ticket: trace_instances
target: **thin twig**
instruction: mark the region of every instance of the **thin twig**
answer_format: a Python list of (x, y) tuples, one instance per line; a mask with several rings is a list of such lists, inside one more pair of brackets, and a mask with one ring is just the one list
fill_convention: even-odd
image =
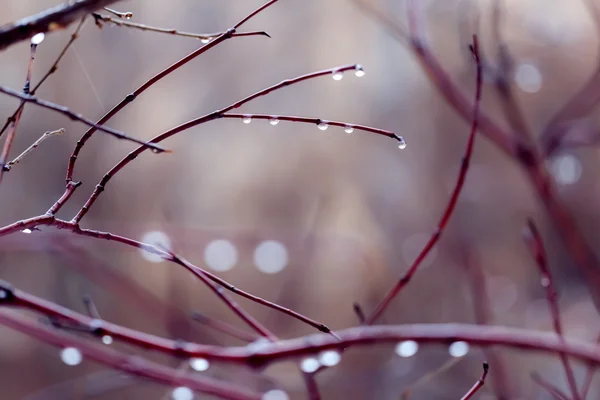
[[(583, 382), (581, 392), (581, 399), (586, 400), (588, 394), (591, 387), (596, 369), (596, 367), (592, 365), (588, 365), (586, 375)], [(596, 340), (596, 344), (600, 344), (600, 335), (599, 335)]]
[[(540, 234), (533, 220), (529, 219), (527, 223), (527, 227), (524, 232), (524, 238), (529, 250), (534, 258), (539, 269), (541, 285), (545, 290), (546, 297), (552, 316), (554, 330), (561, 341), (565, 341), (559, 310), (557, 295), (547, 263), (547, 258), (545, 248)], [(581, 400), (572, 368), (566, 354), (561, 354), (560, 356), (565, 372), (573, 400)]]
[[(201, 34), (181, 31), (179, 30), (167, 28), (161, 28), (114, 18), (109, 16), (94, 13), (93, 16), (97, 24), (102, 23), (111, 23), (117, 26), (131, 28), (140, 30), (160, 33), (184, 37), (199, 39), (206, 43), (221, 35), (225, 34), (225, 32), (211, 33), (205, 33)], [(266, 31), (251, 31), (247, 32), (234, 33), (230, 36), (235, 37), (262, 36), (271, 37)]]
[(119, 139), (130, 141), (139, 144), (145, 148), (149, 148), (158, 153), (163, 152), (169, 152), (169, 151), (153, 143), (148, 143), (142, 140), (134, 138), (122, 132), (94, 122), (80, 114), (74, 112), (67, 107), (43, 100), (31, 95), (20, 93), (14, 90), (4, 86), (0, 86), (0, 92), (19, 99), (22, 101), (32, 103), (44, 108), (52, 110), (62, 114), (72, 120), (76, 120), (96, 129), (109, 134)]
[(489, 366), (487, 362), (483, 362), (483, 372), (481, 376), (474, 385), (461, 399), (462, 400), (467, 400), (472, 398), (472, 396), (484, 386), (486, 377), (487, 377), (489, 369)]
[(531, 375), (531, 379), (537, 384), (544, 389), (557, 400), (570, 400), (566, 394), (556, 387), (542, 378), (538, 373), (533, 372)]
[[(357, 64), (350, 64), (306, 74), (292, 79), (288, 79), (259, 91), (228, 106), (192, 120), (166, 131), (153, 138), (150, 143), (158, 143), (176, 134), (187, 130), (193, 127), (221, 118), (230, 111), (238, 108), (258, 98), (269, 94), (277, 90), (308, 80), (324, 76), (330, 76), (334, 73), (342, 73), (346, 71), (362, 71), (362, 67)], [(86, 202), (71, 221), (73, 223), (78, 224), (105, 189), (107, 183), (122, 169), (146, 150), (144, 147), (139, 147), (132, 151), (107, 172), (101, 180), (95, 187), (93, 192)], [(399, 136), (392, 134), (390, 135), (401, 144), (405, 141)], [(373, 127), (368, 129), (376, 130)], [(82, 142), (83, 138), (78, 143)]]
[(481, 99), (482, 85), (482, 66), (479, 53), (477, 36), (474, 36), (471, 48), (477, 66), (476, 89), (471, 128), (464, 155), (462, 160), (461, 167), (454, 189), (436, 229), (411, 266), (403, 275), (394, 287), (390, 290), (368, 318), (365, 323), (370, 325), (374, 323), (377, 319), (387, 308), (398, 294), (410, 281), (425, 258), (438, 241), (450, 218), (453, 212), (465, 180), (473, 150), (475, 136), (478, 129), (479, 113), (479, 108)]
[(10, 170), (14, 165), (18, 163), (26, 156), (38, 147), (42, 142), (51, 137), (64, 134), (65, 130), (62, 128), (52, 131), (47, 131), (31, 145), (20, 154), (11, 161), (5, 164), (4, 170)]
[(245, 342), (250, 343), (255, 341), (260, 338), (255, 334), (247, 332), (236, 327), (232, 325), (216, 319), (211, 318), (195, 311), (192, 315), (192, 319), (204, 325), (223, 333)]
[[(13, 142), (16, 135), (18, 125), (26, 102), (22, 100), (19, 105), (15, 114), (15, 116), (9, 124), (8, 133), (0, 155), (0, 181), (1, 183), (5, 170), (6, 162), (8, 159)], [(37, 43), (32, 42), (30, 45), (30, 56), (27, 69), (25, 82), (22, 93), (26, 95), (30, 93), (30, 86), (36, 52), (37, 48)]]
[(403, 391), (401, 395), (401, 400), (409, 400), (413, 391), (420, 386), (422, 386), (430, 382), (438, 376), (444, 372), (448, 370), (457, 364), (465, 358), (462, 357), (452, 357), (438, 367), (434, 370), (427, 373), (406, 387)]
[[(202, 54), (218, 45), (232, 36), (241, 25), (263, 10), (276, 3), (279, 0), (270, 0), (246, 17), (239, 23), (214, 39), (163, 70), (155, 75), (123, 99), (103, 116), (98, 122), (98, 124), (103, 124), (107, 122), (130, 103), (152, 86), (170, 74)], [(95, 132), (97, 128), (92, 126), (81, 137), (77, 143), (69, 160), (66, 176), (67, 185), (73, 178), (75, 165), (78, 155), (85, 144)]]

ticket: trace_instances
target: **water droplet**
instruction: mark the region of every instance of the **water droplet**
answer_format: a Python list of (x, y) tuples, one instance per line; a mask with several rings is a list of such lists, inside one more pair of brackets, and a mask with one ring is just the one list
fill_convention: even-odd
[(346, 126), (344, 129), (345, 132), (349, 134), (353, 132), (354, 131), (354, 127), (350, 126)]
[(156, 154), (159, 153), (159, 150), (155, 148), (154, 149), (153, 147), (152, 152)]
[(320, 365), (319, 361), (315, 358), (309, 357), (311, 358), (306, 358), (301, 361), (300, 367), (303, 372), (310, 373), (317, 371), (320, 366)]
[(332, 76), (335, 81), (340, 81), (343, 77), (343, 72), (339, 71), (334, 71)]
[(243, 123), (246, 124), (250, 124), (252, 120), (251, 116), (244, 116), (242, 119)]
[(32, 230), (28, 228), (24, 229), (23, 228), (22, 233), (24, 233), (28, 234), (32, 233)]
[(278, 389), (274, 389), (273, 390), (269, 390), (269, 391), (264, 393), (261, 399), (262, 400), (289, 400), (289, 397), (286, 392), (283, 391)]
[(550, 285), (550, 279), (547, 277), (545, 276), (541, 278), (541, 283), (542, 287), (546, 288), (547, 287)]
[(398, 148), (400, 149), (404, 149), (408, 146), (407, 145), (405, 141), (402, 137), (398, 137)]
[(207, 245), (204, 252), (204, 261), (210, 268), (216, 271), (227, 271), (233, 268), (236, 264), (238, 260), (238, 253), (236, 248), (230, 241), (224, 240), (214, 240)]
[(127, 12), (124, 14), (124, 18), (128, 20), (132, 19), (133, 17), (133, 13), (131, 12)]
[(462, 341), (458, 341), (453, 343), (449, 346), (449, 353), (452, 357), (456, 357), (456, 358), (465, 356), (469, 351), (469, 344), (466, 342)]
[(323, 131), (328, 129), (329, 125), (329, 124), (323, 121), (318, 124), (318, 128)]
[(192, 390), (188, 387), (180, 386), (181, 387), (177, 387), (172, 391), (171, 396), (173, 400), (191, 400), (194, 398), (194, 394)]
[(365, 72), (362, 66), (358, 64), (357, 64), (355, 68), (355, 76), (359, 77), (363, 77), (365, 74)]
[(418, 352), (419, 346), (417, 342), (412, 340), (408, 340), (399, 343), (396, 345), (395, 350), (396, 354), (402, 357), (406, 358), (414, 356)]
[(580, 178), (582, 174), (582, 166), (578, 158), (570, 154), (563, 154), (552, 160), (551, 169), (552, 173), (558, 184), (565, 185), (576, 183)]
[(288, 265), (288, 252), (285, 246), (278, 241), (268, 240), (269, 241), (264, 241), (257, 246), (254, 252), (254, 265), (262, 272), (268, 274), (274, 274), (283, 270)]
[(196, 371), (206, 371), (209, 367), (210, 365), (208, 360), (201, 358), (191, 358), (189, 362), (192, 369)]
[(269, 119), (269, 123), (274, 126), (278, 124), (279, 123), (279, 119), (277, 117), (273, 117)]
[(113, 340), (113, 338), (109, 335), (104, 335), (102, 338), (102, 342), (107, 345), (108, 345), (112, 344)]
[(205, 44), (209, 43), (212, 39), (212, 37), (204, 37), (206, 38), (202, 38), (201, 41), (204, 45)]
[(31, 44), (34, 45), (38, 45), (43, 42), (43, 41), (45, 38), (45, 33), (42, 32), (35, 35), (31, 38)]
[(328, 350), (330, 351), (325, 351), (320, 354), (319, 357), (319, 363), (324, 366), (329, 367), (335, 366), (336, 365), (340, 362), (341, 358), (341, 356), (338, 352), (333, 350)]
[(77, 348), (71, 347), (67, 347), (62, 350), (60, 355), (61, 359), (66, 365), (73, 366), (80, 364), (83, 358), (81, 352)]

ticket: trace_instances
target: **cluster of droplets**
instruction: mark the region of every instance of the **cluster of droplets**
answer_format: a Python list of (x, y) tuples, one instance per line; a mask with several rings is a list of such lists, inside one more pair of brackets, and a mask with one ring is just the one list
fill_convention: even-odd
[(309, 373), (313, 373), (317, 371), (320, 367), (332, 367), (338, 364), (341, 360), (341, 356), (339, 352), (334, 350), (328, 350), (322, 352), (316, 357), (307, 357), (303, 359), (300, 363), (300, 369), (304, 372)]
[[(359, 64), (357, 64), (354, 69), (356, 71), (354, 72), (356, 77), (363, 77), (365, 74), (364, 68)], [(334, 70), (332, 73), (332, 77), (335, 81), (339, 81), (343, 79), (343, 71), (339, 70)]]

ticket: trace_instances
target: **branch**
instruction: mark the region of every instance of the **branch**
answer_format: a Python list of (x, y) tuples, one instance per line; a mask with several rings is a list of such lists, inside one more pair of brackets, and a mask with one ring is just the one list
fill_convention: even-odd
[(452, 194), (436, 229), (413, 263), (410, 267), (397, 283), (386, 295), (366, 321), (368, 325), (373, 324), (378, 317), (384, 312), (398, 294), (410, 281), (420, 265), (425, 258), (438, 241), (450, 218), (453, 212), (466, 177), (469, 166), (470, 159), (473, 151), (475, 136), (478, 128), (479, 112), (479, 107), (481, 99), (482, 85), (482, 66), (479, 54), (477, 36), (473, 36), (473, 44), (471, 48), (477, 66), (476, 89), (472, 120), (471, 130), (462, 161), (461, 168)]
[[(308, 80), (324, 76), (330, 76), (336, 73), (342, 73), (348, 71), (363, 72), (362, 66), (355, 64), (350, 64), (311, 73), (294, 78), (286, 80), (259, 91), (226, 107), (187, 122), (171, 129), (151, 139), (150, 143), (158, 143), (176, 134), (184, 131), (196, 126), (221, 118), (227, 113), (244, 105), (255, 99), (269, 94), (277, 90)], [(144, 147), (138, 147), (127, 155), (106, 174), (96, 186), (93, 192), (83, 206), (71, 221), (73, 223), (78, 224), (105, 189), (106, 184), (122, 169), (146, 150)], [(402, 144), (404, 141), (400, 136), (392, 135)], [(206, 45), (207, 47), (215, 43), (216, 40)], [(83, 138), (77, 143), (82, 143)], [(363, 76), (359, 72), (358, 76)]]
[(221, 382), (203, 375), (188, 373), (176, 369), (163, 366), (140, 357), (127, 355), (104, 346), (100, 346), (70, 335), (28, 320), (5, 311), (0, 311), (0, 324), (16, 330), (43, 342), (58, 347), (76, 347), (85, 357), (114, 369), (149, 379), (153, 381), (172, 386), (186, 386), (193, 390), (231, 400), (259, 400), (261, 396), (256, 393), (247, 391), (230, 382)]
[(461, 399), (462, 400), (466, 400), (471, 399), (474, 394), (485, 384), (485, 380), (487, 376), (489, 370), (489, 366), (487, 362), (483, 362), (483, 372), (480, 378), (474, 385)]
[[(236, 29), (251, 18), (263, 10), (276, 3), (279, 0), (271, 0), (250, 14), (239, 23), (214, 39), (209, 43), (204, 45), (155, 75), (131, 93), (124, 98), (101, 118), (97, 124), (103, 124), (107, 122), (141, 94), (165, 77), (207, 51), (218, 45), (222, 42), (230, 38), (236, 33)], [(85, 132), (77, 143), (69, 160), (66, 176), (66, 184), (72, 181), (76, 160), (82, 148), (95, 132), (97, 128), (93, 126)]]
[(26, 40), (38, 33), (53, 31), (66, 28), (69, 24), (86, 15), (98, 9), (116, 2), (118, 0), (77, 0), (75, 1), (70, 1), (61, 5), (51, 8), (32, 16), (27, 17), (10, 24), (0, 27), (0, 51), (20, 41)]
[[(541, 286), (545, 289), (547, 302), (550, 308), (555, 333), (558, 335), (560, 341), (565, 341), (560, 316), (560, 312), (557, 299), (557, 295), (547, 263), (546, 253), (542, 239), (533, 220), (529, 219), (524, 234), (524, 238), (529, 249), (537, 264), (541, 278)], [(561, 353), (560, 356), (571, 392), (573, 400), (581, 400), (572, 368), (566, 355)]]
[(569, 400), (568, 396), (553, 385), (545, 380), (538, 374), (535, 372), (531, 374), (531, 378), (533, 381), (544, 389), (557, 400)]
[(20, 154), (16, 158), (9, 162), (5, 164), (3, 169), (8, 172), (12, 167), (18, 163), (26, 156), (38, 147), (42, 142), (51, 137), (60, 135), (64, 134), (65, 130), (61, 128), (53, 131), (47, 131), (31, 145)]
[[(184, 37), (199, 39), (204, 43), (207, 43), (216, 37), (226, 34), (224, 32), (200, 34), (180, 31), (173, 29), (155, 27), (139, 23), (130, 22), (126, 20), (118, 19), (109, 16), (93, 13), (92, 15), (94, 18), (97, 25), (101, 23), (111, 23), (118, 26), (136, 29), (143, 31), (148, 31)], [(233, 37), (262, 36), (271, 37), (267, 32), (263, 31), (249, 31), (251, 32), (234, 33), (230, 36)]]
[(141, 145), (145, 148), (150, 148), (157, 153), (169, 151), (153, 143), (149, 143), (129, 136), (123, 132), (96, 123), (80, 114), (74, 112), (64, 106), (40, 99), (32, 95), (21, 93), (4, 86), (0, 86), (0, 92), (19, 99), (23, 102), (29, 102), (37, 105), (41, 107), (55, 111), (64, 115), (70, 119), (79, 121), (97, 130), (99, 130), (109, 134), (119, 139), (127, 140)]

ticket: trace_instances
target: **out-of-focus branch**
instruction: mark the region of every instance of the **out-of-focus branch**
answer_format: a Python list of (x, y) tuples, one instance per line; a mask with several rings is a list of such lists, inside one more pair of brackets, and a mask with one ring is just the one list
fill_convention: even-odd
[(66, 28), (70, 24), (80, 18), (100, 8), (117, 2), (117, 0), (77, 0), (67, 2), (39, 13), (0, 27), (0, 51), (18, 42), (28, 39), (38, 33), (43, 32), (48, 32)]
[[(540, 272), (541, 280), (541, 286), (545, 289), (546, 297), (550, 309), (553, 322), (554, 330), (561, 341), (565, 341), (559, 310), (557, 295), (547, 263), (546, 251), (540, 234), (534, 222), (530, 219), (524, 232), (524, 238), (532, 255), (534, 258)], [(561, 353), (560, 356), (571, 392), (573, 400), (580, 400), (581, 398), (578, 391), (576, 382), (571, 365), (566, 354)]]
[(480, 378), (476, 382), (472, 388), (460, 399), (463, 400), (468, 400), (472, 398), (480, 388), (484, 386), (486, 378), (488, 374), (489, 370), (489, 366), (487, 362), (483, 362), (483, 372)]
[(559, 389), (544, 379), (537, 373), (531, 373), (531, 379), (537, 384), (545, 390), (552, 396), (557, 400), (570, 400), (568, 396)]

